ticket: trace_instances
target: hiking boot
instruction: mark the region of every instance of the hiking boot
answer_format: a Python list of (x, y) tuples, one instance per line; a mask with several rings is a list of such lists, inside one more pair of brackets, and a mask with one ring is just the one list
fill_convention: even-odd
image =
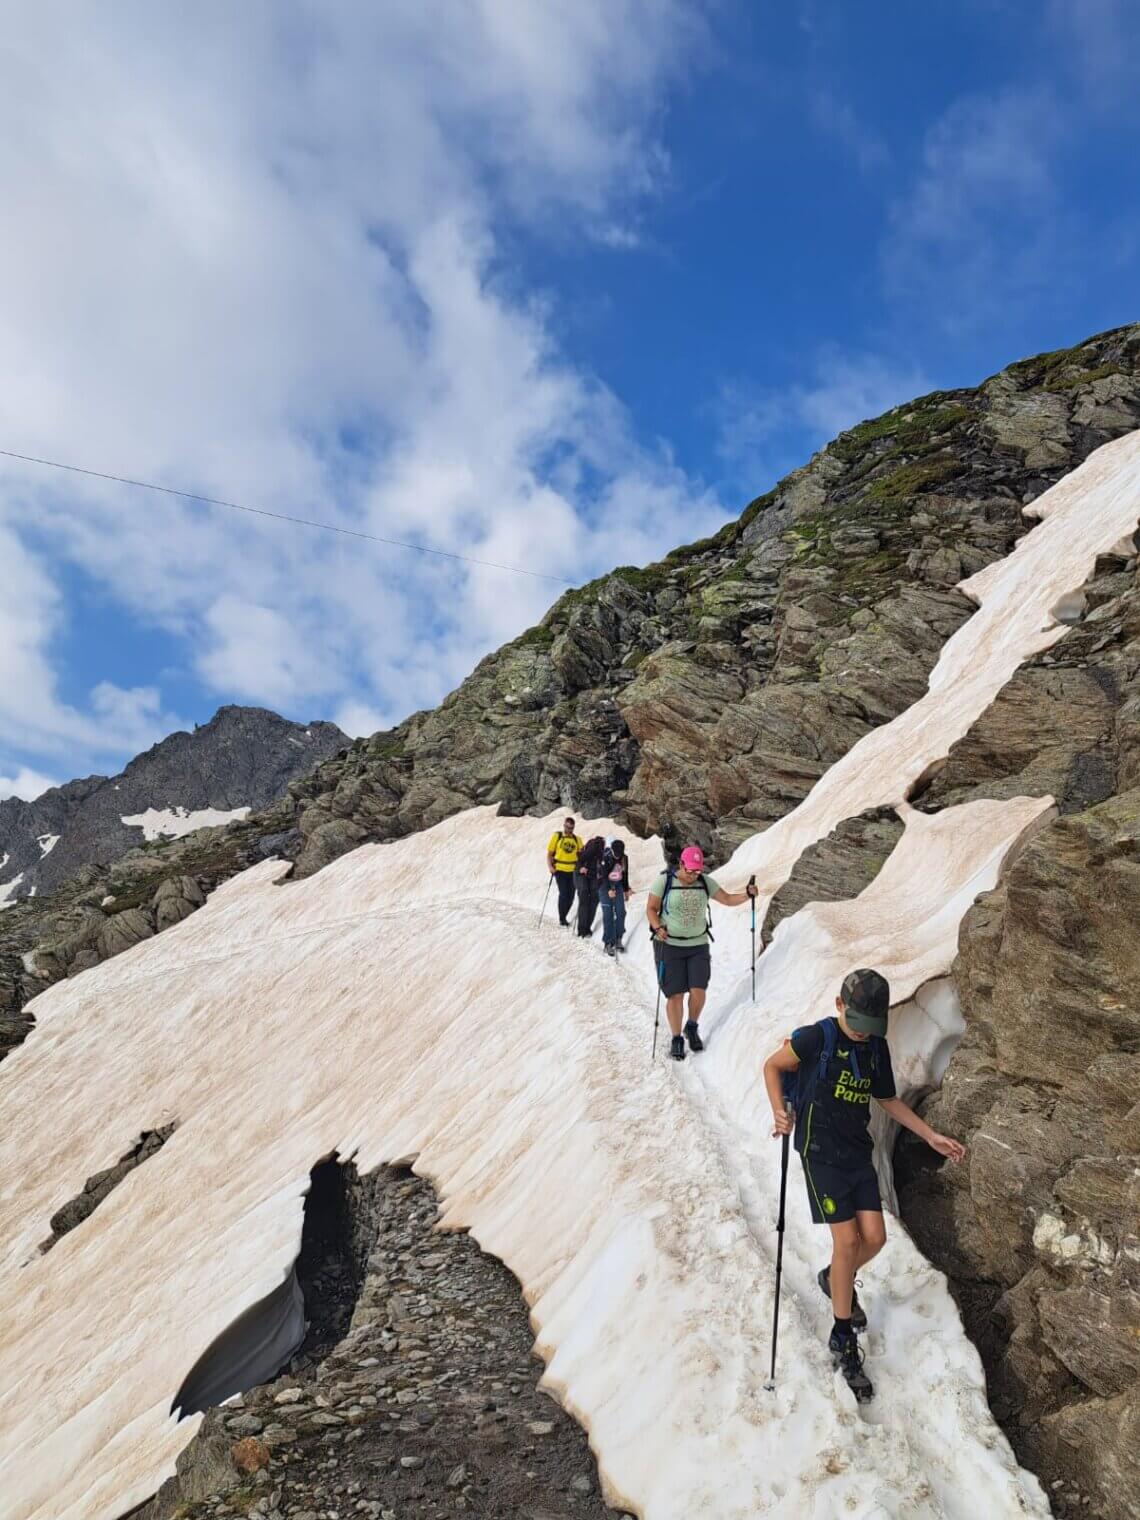
[(873, 1385), (863, 1369), (864, 1356), (854, 1332), (847, 1334), (833, 1330), (829, 1338), (828, 1347), (832, 1355), (834, 1365), (841, 1370), (844, 1379), (859, 1403), (869, 1402), (873, 1395)]
[(616, 947), (612, 944), (608, 944), (604, 946), (605, 954), (610, 957), (614, 957), (616, 954)]
[(686, 1058), (685, 1043), (684, 1038), (680, 1035), (672, 1036), (670, 1051), (670, 1057), (674, 1060), (681, 1061)]
[[(867, 1327), (867, 1318), (853, 1286), (850, 1318), (854, 1331), (861, 1331)], [(821, 1289), (830, 1301), (830, 1264), (817, 1273), (817, 1281)]]
[(616, 945), (616, 949), (618, 953), (625, 953), (626, 949), (624, 939), (618, 941)]
[(691, 1019), (686, 1022), (684, 1029), (684, 1034), (687, 1038), (691, 1050), (696, 1053), (703, 1051), (704, 1045), (699, 1033), (697, 1022)]

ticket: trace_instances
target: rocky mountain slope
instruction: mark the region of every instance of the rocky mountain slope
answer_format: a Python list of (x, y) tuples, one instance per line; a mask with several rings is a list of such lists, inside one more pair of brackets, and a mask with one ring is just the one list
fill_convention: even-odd
[[(1140, 426), (1140, 325), (1013, 365), (976, 388), (927, 396), (845, 433), (715, 535), (643, 569), (625, 568), (562, 597), (538, 626), (485, 660), (439, 708), (353, 745), (291, 785), (286, 799), (225, 830), (154, 846), (78, 875), (49, 902), (20, 903), (0, 917), (0, 1047), (22, 1038), (22, 1005), (39, 990), (185, 915), (220, 880), (269, 853), (286, 853), (304, 877), (364, 840), (397, 838), (481, 801), (517, 814), (567, 804), (617, 815), (631, 831), (699, 838), (715, 858), (790, 810), (863, 733), (895, 716), (920, 694), (943, 642), (973, 611), (955, 583), (1000, 556), (1033, 526), (1021, 509), (1104, 442)], [(1055, 1488), (1058, 1509), (1074, 1475), (1091, 1502), (1081, 1510), (1118, 1520), (1140, 1513), (1140, 1250), (1136, 1177), (1140, 1159), (1140, 970), (1135, 929), (1140, 913), (1140, 593), (1135, 542), (1122, 542), (1065, 612), (1071, 632), (1027, 665), (911, 800), (929, 810), (972, 797), (1053, 794), (1059, 813), (1010, 864), (1003, 883), (966, 916), (953, 975), (969, 1027), (932, 1107), (933, 1121), (967, 1141), (971, 1161), (955, 1173), (925, 1170), (899, 1148), (902, 1212), (929, 1256), (949, 1273), (989, 1374), (994, 1405), (1021, 1457)], [(806, 856), (772, 905), (766, 930), (810, 898), (851, 896), (872, 879), (899, 835), (891, 813), (850, 820)]]
[(91, 776), (49, 790), (29, 803), (15, 797), (0, 802), (0, 902), (51, 893), (87, 865), (109, 864), (137, 846), (155, 838), (180, 835), (209, 824), (227, 822), (236, 813), (262, 808), (281, 797), (289, 783), (345, 746), (348, 738), (332, 723), (297, 724), (261, 708), (223, 706), (208, 723), (174, 733), (131, 761), (121, 773), (113, 777)]

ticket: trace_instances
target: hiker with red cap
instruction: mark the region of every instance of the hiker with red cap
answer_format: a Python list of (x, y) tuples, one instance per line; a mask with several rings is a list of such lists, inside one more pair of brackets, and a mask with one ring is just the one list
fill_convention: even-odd
[[(710, 935), (711, 923), (710, 900), (726, 906), (739, 906), (756, 895), (757, 888), (752, 883), (741, 893), (729, 893), (711, 876), (704, 874), (704, 853), (698, 845), (689, 845), (682, 850), (678, 867), (661, 873), (652, 885), (647, 902), (647, 916), (653, 936), (659, 984), (666, 999), (667, 1017), (672, 1036), (670, 1054), (673, 1060), (685, 1060), (685, 1040), (694, 1054), (704, 1049), (698, 1027), (711, 974)], [(685, 1020), (685, 998), (688, 997), (688, 1016)]]

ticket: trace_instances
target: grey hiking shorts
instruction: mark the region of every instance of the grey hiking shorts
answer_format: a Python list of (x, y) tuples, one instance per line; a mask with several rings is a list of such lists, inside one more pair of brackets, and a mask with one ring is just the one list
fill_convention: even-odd
[(667, 942), (658, 946), (659, 960), (658, 968), (662, 991), (667, 999), (690, 991), (707, 989), (711, 974), (711, 959), (709, 944), (690, 946), (673, 945)]

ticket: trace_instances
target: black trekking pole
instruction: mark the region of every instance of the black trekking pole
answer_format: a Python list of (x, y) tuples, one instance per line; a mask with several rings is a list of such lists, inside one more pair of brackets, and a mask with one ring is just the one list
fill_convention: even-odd
[(551, 872), (548, 879), (548, 883), (542, 906), (540, 913), (539, 924), (541, 925), (550, 891), (554, 878), (554, 873)]
[(767, 1391), (774, 1391), (776, 1366), (779, 1310), (782, 1267), (782, 1255), (785, 1225), (785, 1206), (786, 1188), (789, 1154), (789, 1135), (782, 1135), (781, 1176), (778, 1221), (777, 1220), (778, 1242), (776, 1265), (776, 1279), (772, 1339), (772, 1350), (770, 1379), (765, 1386)]
[(663, 968), (663, 960), (661, 956), (659, 943), (654, 936), (654, 956), (657, 967), (658, 990), (656, 1003), (651, 1060), (655, 1060), (655, 1053), (659, 1022), (660, 1003), (662, 992)]
[[(751, 899), (751, 934), (752, 962), (751, 967), (752, 989), (752, 1002), (755, 1003), (756, 995), (756, 975), (755, 971), (756, 961), (756, 900), (754, 895)], [(755, 874), (749, 878), (749, 886), (755, 886)]]

